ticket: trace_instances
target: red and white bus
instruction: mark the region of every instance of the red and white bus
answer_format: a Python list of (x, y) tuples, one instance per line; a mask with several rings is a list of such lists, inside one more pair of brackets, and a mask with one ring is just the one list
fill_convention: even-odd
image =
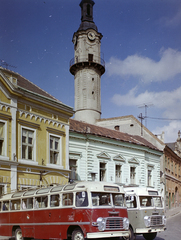
[(0, 235), (10, 237), (15, 236), (15, 240), (21, 240), (26, 237), (40, 239), (57, 239), (61, 240), (71, 238), (74, 240), (84, 240), (84, 238), (100, 238), (123, 237), (129, 236), (129, 223), (123, 188), (114, 184), (103, 182), (81, 182), (64, 185), (61, 185), (31, 189), (24, 191), (20, 191), (10, 194), (5, 195), (0, 198)]

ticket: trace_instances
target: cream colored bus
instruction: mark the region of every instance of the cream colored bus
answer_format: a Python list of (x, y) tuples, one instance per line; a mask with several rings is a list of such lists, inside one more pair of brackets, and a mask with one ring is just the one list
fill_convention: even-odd
[(142, 234), (145, 239), (148, 240), (152, 240), (156, 237), (157, 233), (166, 230), (166, 218), (163, 206), (163, 200), (161, 196), (157, 190), (153, 188), (149, 187), (135, 187), (132, 186), (128, 187), (124, 187), (124, 189), (126, 193), (126, 203), (128, 212), (128, 216), (130, 224), (129, 229), (129, 238), (130, 240), (134, 240), (136, 236)]

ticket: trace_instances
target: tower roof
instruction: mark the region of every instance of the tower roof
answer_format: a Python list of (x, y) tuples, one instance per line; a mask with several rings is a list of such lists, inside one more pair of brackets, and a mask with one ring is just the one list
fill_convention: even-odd
[(81, 8), (81, 22), (80, 26), (78, 30), (86, 30), (90, 28), (95, 30), (98, 31), (97, 27), (94, 22), (93, 19), (93, 5), (95, 4), (94, 1), (90, 0), (82, 0), (80, 4), (79, 5)]

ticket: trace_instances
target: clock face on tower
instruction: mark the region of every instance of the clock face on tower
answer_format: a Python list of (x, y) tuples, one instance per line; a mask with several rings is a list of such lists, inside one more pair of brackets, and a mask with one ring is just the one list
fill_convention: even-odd
[(95, 40), (95, 33), (91, 31), (89, 32), (88, 33), (88, 39), (92, 41)]

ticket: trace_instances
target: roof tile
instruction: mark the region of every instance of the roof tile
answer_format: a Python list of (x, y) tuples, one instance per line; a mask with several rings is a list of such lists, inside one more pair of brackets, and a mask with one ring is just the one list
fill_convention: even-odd
[(155, 150), (160, 151), (159, 149), (142, 137), (141, 136), (133, 135), (132, 135), (115, 130), (113, 130), (106, 128), (90, 124), (72, 119), (70, 119), (70, 131), (79, 133), (90, 134), (98, 136), (103, 137), (114, 139), (120, 141), (127, 142), (138, 145), (141, 145)]

